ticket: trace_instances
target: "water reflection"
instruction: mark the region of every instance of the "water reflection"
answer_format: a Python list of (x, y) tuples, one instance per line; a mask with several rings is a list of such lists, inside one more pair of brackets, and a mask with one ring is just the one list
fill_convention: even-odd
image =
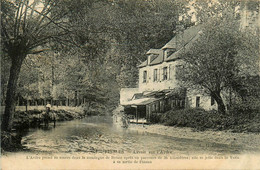
[(133, 153), (134, 151), (143, 152), (141, 151), (150, 152), (167, 151), (180, 154), (185, 154), (194, 153), (198, 154), (217, 153), (239, 153), (243, 151), (242, 146), (233, 146), (214, 143), (208, 143), (204, 141), (192, 139), (175, 138), (156, 134), (152, 134), (123, 128), (114, 124), (111, 117), (88, 117), (84, 119), (65, 122), (59, 122), (56, 124), (56, 128), (50, 127), (47, 129), (30, 129), (29, 133), (23, 138), (22, 143), (24, 147), (32, 152), (49, 152), (53, 153), (70, 152), (86, 152), (90, 153), (101, 152), (110, 152), (114, 153), (118, 152)]

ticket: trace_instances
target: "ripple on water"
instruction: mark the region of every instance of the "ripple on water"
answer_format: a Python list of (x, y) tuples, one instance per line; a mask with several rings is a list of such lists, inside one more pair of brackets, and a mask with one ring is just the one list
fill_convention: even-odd
[(219, 145), (212, 143), (206, 143), (205, 141), (190, 139), (176, 138), (162, 135), (139, 132), (134, 130), (125, 129), (118, 126), (113, 126), (111, 118), (97, 117), (92, 118), (88, 117), (87, 119), (71, 121), (69, 122), (58, 122), (56, 128), (49, 128), (48, 130), (42, 129), (33, 129), (25, 136), (23, 138), (22, 142), (23, 146), (32, 151), (49, 152), (94, 152), (97, 150), (123, 150), (131, 153), (134, 150), (141, 150), (150, 151), (167, 150), (176, 153), (185, 154), (193, 152), (198, 153), (221, 153), (225, 152), (232, 153), (237, 153), (241, 150), (240, 146)]

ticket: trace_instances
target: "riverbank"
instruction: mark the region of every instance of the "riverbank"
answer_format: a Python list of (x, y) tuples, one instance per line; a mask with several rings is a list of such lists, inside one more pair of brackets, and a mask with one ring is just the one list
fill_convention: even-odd
[(131, 124), (129, 127), (130, 130), (135, 130), (144, 133), (150, 133), (163, 135), (173, 137), (185, 139), (192, 139), (204, 141), (212, 144), (218, 144), (242, 146), (248, 150), (254, 151), (256, 152), (260, 152), (260, 135), (255, 133), (234, 133), (230, 131), (215, 131), (211, 130), (199, 131), (194, 130), (193, 128), (183, 127), (166, 126), (157, 124), (146, 125), (138, 124)]
[[(29, 110), (25, 111), (21, 109), (18, 108), (14, 115), (13, 126), (12, 132), (6, 132), (2, 131), (1, 134), (1, 149), (9, 151), (13, 151), (21, 149), (21, 141), (23, 133), (29, 128), (32, 127), (36, 127), (43, 126), (43, 115), (45, 111), (44, 107), (39, 106), (41, 107), (30, 108)], [(51, 116), (50, 121), (50, 123), (54, 122), (54, 118), (55, 116), (55, 121), (66, 121), (76, 119), (80, 119), (86, 116), (87, 113), (86, 113), (82, 107), (71, 107), (61, 106), (59, 107), (52, 107), (50, 112), (49, 115)]]
[[(13, 125), (15, 131), (20, 130), (26, 129), (26, 128), (38, 126), (43, 123), (43, 114), (45, 113), (45, 109), (40, 107), (36, 107), (38, 108), (31, 109), (27, 111), (17, 110), (14, 116), (14, 120)], [(62, 106), (58, 107), (54, 106), (56, 107), (52, 107), (50, 113), (49, 113), (51, 122), (55, 117), (56, 122), (57, 121), (66, 121), (75, 119), (79, 119), (85, 117), (86, 113), (85, 113), (83, 108), (79, 107), (70, 107)]]

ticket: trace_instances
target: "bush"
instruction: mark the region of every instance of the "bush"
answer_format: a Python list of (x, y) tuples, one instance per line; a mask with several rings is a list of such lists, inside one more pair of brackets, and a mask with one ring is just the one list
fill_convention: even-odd
[(256, 128), (258, 127), (256, 126), (260, 124), (259, 114), (253, 117), (249, 118), (250, 117), (245, 117), (244, 114), (232, 114), (234, 115), (228, 114), (224, 115), (220, 114), (216, 111), (204, 111), (206, 110), (195, 108), (197, 109), (195, 109), (172, 110), (162, 114), (152, 114), (151, 117), (151, 122), (154, 123), (162, 123), (168, 126), (189, 127), (194, 128), (198, 130), (214, 129), (217, 130), (226, 130), (230, 129), (235, 132), (240, 132), (244, 131), (251, 132), (259, 132), (260, 128)]
[(150, 122), (153, 123), (161, 123), (162, 120), (161, 119), (163, 115), (162, 113), (152, 113), (150, 116)]
[(21, 150), (22, 148), (21, 142), (22, 138), (22, 135), (17, 133), (13, 133), (4, 131), (1, 131), (1, 149), (3, 149), (5, 151), (14, 151)]
[(164, 124), (170, 126), (189, 127), (196, 128), (202, 130), (206, 129), (204, 128), (209, 128), (213, 126), (214, 126), (213, 120), (211, 120), (211, 117), (215, 117), (216, 113), (215, 111), (208, 112), (202, 109), (186, 109), (182, 110), (177, 110), (166, 112), (166, 114), (164, 114), (162, 118), (162, 122), (164, 122)]
[(229, 109), (229, 113), (236, 116), (242, 116), (243, 114), (243, 117), (251, 119), (260, 115), (260, 100), (249, 100), (241, 103), (233, 104), (231, 108)]

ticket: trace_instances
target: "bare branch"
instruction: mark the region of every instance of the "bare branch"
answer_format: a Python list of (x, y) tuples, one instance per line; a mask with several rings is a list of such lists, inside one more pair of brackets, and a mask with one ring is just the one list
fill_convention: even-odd
[[(56, 15), (56, 16), (52, 18), (53, 19), (46, 23), (47, 24), (41, 25), (41, 26), (37, 31), (36, 29), (35, 36), (36, 36), (40, 34), (41, 32), (42, 31), (46, 28), (52, 23), (54, 22), (52, 21), (53, 20), (55, 20), (57, 16), (58, 16), (60, 15)], [(64, 15), (60, 16), (61, 18), (67, 15), (67, 13), (64, 13)], [(63, 22), (62, 21), (56, 24), (61, 25), (61, 23), (65, 23)]]
[(43, 44), (49, 43), (47, 42), (51, 39), (54, 39), (60, 36), (63, 36), (68, 34), (66, 33), (61, 33), (59, 34), (53, 34), (42, 38), (37, 40), (36, 42), (33, 42), (33, 44), (29, 44), (28, 47), (29, 50), (31, 50), (37, 47), (38, 46), (45, 45)]
[[(47, 15), (51, 12), (51, 6), (50, 4), (51, 0), (50, 0), (48, 1), (46, 2), (48, 3), (45, 3), (43, 8), (41, 12), (37, 11), (35, 8), (36, 5), (31, 6), (33, 7), (29, 6), (29, 7), (32, 11), (32, 13), (35, 12), (38, 14), (39, 14), (37, 18), (36, 19), (38, 22), (39, 20), (38, 24), (33, 25), (36, 27), (32, 28), (31, 27), (31, 32), (35, 32), (33, 31), (38, 30), (41, 24), (44, 20), (45, 16), (44, 18), (44, 14)], [(35, 0), (34, 2), (36, 2)]]
[(14, 29), (13, 33), (14, 31), (14, 35), (12, 36), (16, 37), (17, 26), (19, 13), (20, 11), (20, 7), (22, 3), (20, 0), (18, 7), (15, 18), (15, 22), (13, 30)]
[(28, 8), (29, 0), (27, 0), (26, 7), (24, 14), (23, 27), (23, 32), (25, 33), (26, 22), (27, 12)]
[(28, 54), (37, 54), (47, 51), (51, 51), (51, 49), (40, 49), (42, 50), (29, 51)]
[[(18, 18), (19, 16), (18, 20), (17, 27), (16, 26), (17, 32), (18, 33), (19, 33), (21, 21), (22, 17), (24, 13), (23, 14), (23, 9), (25, 5), (25, 3), (23, 2), (21, 3), (22, 7), (21, 5), (20, 9), (21, 7), (19, 15)], [(25, 15), (26, 15), (26, 14), (25, 13)], [(18, 34), (17, 34), (17, 35), (18, 35)]]

